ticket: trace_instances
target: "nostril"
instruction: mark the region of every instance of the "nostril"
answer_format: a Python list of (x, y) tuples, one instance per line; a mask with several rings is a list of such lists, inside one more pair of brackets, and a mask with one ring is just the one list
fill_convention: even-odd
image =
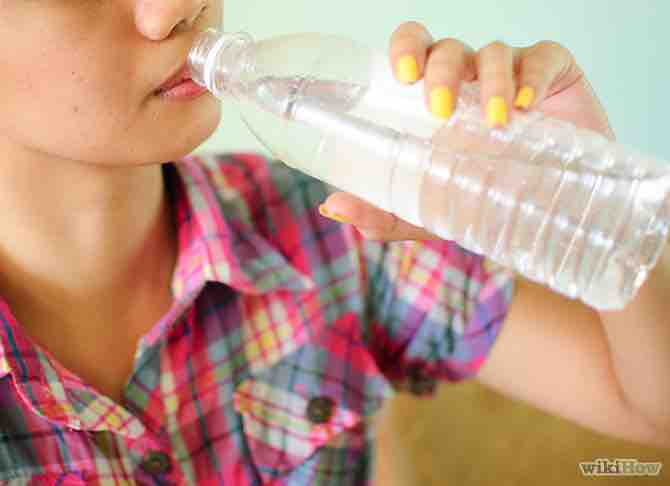
[(189, 27), (191, 27), (203, 13), (207, 8), (207, 4), (205, 3), (204, 3), (197, 12), (189, 21)]
[(203, 4), (197, 12), (197, 13), (187, 20), (188, 19), (180, 19), (177, 23), (173, 25), (168, 34), (168, 37), (172, 36), (178, 29), (185, 27), (191, 28), (195, 23), (201, 16), (203, 12), (207, 10), (208, 6), (205, 2)]
[(185, 21), (183, 20), (181, 20), (175, 24), (170, 30), (167, 37), (168, 37), (172, 36), (175, 32), (181, 25), (185, 23)]

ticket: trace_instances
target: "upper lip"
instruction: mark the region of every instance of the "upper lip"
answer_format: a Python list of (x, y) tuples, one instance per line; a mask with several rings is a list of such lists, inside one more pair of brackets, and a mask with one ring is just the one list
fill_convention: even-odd
[(157, 93), (167, 91), (182, 83), (187, 80), (191, 79), (191, 74), (190, 69), (187, 62), (186, 62), (170, 75), (168, 79), (156, 90)]

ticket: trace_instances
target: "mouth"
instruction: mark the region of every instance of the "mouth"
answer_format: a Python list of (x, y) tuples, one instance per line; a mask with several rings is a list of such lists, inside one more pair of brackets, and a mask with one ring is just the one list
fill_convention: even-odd
[(156, 90), (154, 92), (155, 98), (173, 101), (189, 101), (198, 98), (207, 92), (207, 89), (193, 81), (188, 64), (185, 64)]
[(154, 91), (154, 95), (160, 95), (171, 90), (176, 87), (184, 83), (191, 81), (191, 73), (187, 62), (174, 73), (158, 88)]

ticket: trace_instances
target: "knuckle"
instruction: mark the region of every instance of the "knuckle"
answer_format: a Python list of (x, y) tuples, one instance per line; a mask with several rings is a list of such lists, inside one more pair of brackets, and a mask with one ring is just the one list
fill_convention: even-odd
[(464, 43), (457, 39), (453, 38), (445, 38), (437, 41), (434, 45), (434, 50), (447, 50), (454, 54), (462, 54), (466, 52), (466, 47)]
[(434, 44), (430, 49), (429, 62), (434, 65), (437, 64), (448, 65), (452, 67), (461, 65), (467, 61), (468, 50), (466, 45), (455, 39), (442, 39)]
[(399, 218), (392, 213), (387, 213), (384, 217), (383, 223), (375, 227), (367, 228), (364, 231), (369, 238), (377, 239), (390, 240), (395, 238), (397, 231)]
[(494, 41), (481, 49), (477, 58), (478, 69), (481, 76), (489, 78), (506, 78), (510, 76), (513, 68), (512, 57), (512, 48), (500, 41)]
[(393, 34), (393, 39), (399, 39), (404, 37), (408, 37), (413, 38), (426, 36), (428, 32), (426, 28), (422, 23), (415, 21), (407, 21), (399, 25)]
[(506, 69), (500, 62), (500, 64), (496, 63), (497, 64), (489, 64), (482, 66), (480, 74), (482, 78), (485, 78), (489, 80), (503, 80), (510, 76), (510, 70)]
[(385, 228), (380, 232), (382, 236), (387, 237), (393, 237), (397, 232), (400, 220), (395, 214), (389, 212), (390, 219)]
[(559, 57), (561, 57), (574, 64), (574, 56), (570, 50), (560, 43), (555, 41), (549, 40), (542, 40), (534, 45), (536, 51), (543, 52), (552, 52)]
[(501, 62), (494, 64), (490, 64), (482, 68), (482, 73), (490, 77), (504, 77), (509, 74), (509, 70), (505, 69)]
[(565, 49), (562, 44), (559, 43), (555, 41), (549, 40), (541, 40), (535, 44), (536, 47), (540, 49), (552, 49), (563, 50)]
[(421, 23), (420, 22), (411, 20), (412, 21), (407, 21), (402, 24), (402, 28), (409, 30), (418, 31), (425, 30), (425, 26)]
[(496, 56), (503, 56), (507, 51), (511, 49), (508, 45), (501, 41), (497, 40), (491, 42), (484, 47), (482, 51), (489, 55)]
[(542, 85), (545, 81), (545, 77), (543, 73), (538, 71), (532, 71), (526, 72), (523, 76), (523, 80), (524, 84), (525, 84), (537, 87)]
[(428, 61), (432, 70), (439, 66), (451, 69), (457, 68), (465, 62), (465, 49), (463, 45), (457, 41), (452, 41), (447, 39), (437, 42), (431, 49)]

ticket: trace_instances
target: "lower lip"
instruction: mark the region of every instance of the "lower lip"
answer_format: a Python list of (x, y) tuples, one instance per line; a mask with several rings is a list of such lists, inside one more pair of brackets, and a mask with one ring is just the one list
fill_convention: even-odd
[(192, 100), (207, 92), (207, 88), (203, 87), (191, 80), (188, 80), (165, 91), (159, 91), (157, 94), (158, 97), (165, 99), (180, 101)]

